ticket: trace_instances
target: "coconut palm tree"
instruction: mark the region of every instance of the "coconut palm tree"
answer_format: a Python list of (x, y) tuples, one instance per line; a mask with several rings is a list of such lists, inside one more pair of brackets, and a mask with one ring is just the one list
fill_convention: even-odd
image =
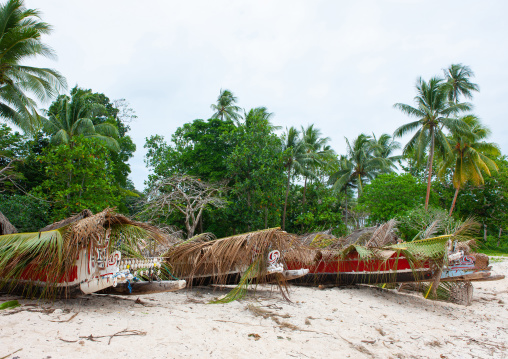
[(304, 176), (304, 186), (302, 204), (305, 205), (306, 199), (306, 191), (307, 179), (310, 177), (315, 177), (316, 168), (324, 164), (326, 160), (335, 157), (335, 152), (327, 143), (330, 139), (327, 137), (321, 137), (321, 131), (312, 125), (302, 128), (302, 139), (308, 159), (308, 163), (304, 167), (305, 172), (301, 174)]
[(44, 102), (56, 96), (59, 90), (66, 87), (66, 81), (60, 73), (52, 69), (21, 65), (26, 60), (40, 56), (50, 58), (55, 58), (55, 52), (41, 41), (41, 36), (52, 31), (50, 24), (40, 21), (40, 13), (36, 10), (24, 8), (22, 0), (9, 0), (4, 4), (0, 6), (0, 117), (17, 126), (27, 133), (33, 133), (40, 125), (40, 116), (37, 110), (37, 103), (29, 94), (35, 95), (36, 100)]
[(484, 140), (490, 135), (490, 130), (482, 125), (479, 119), (473, 115), (468, 115), (462, 119), (468, 126), (470, 131), (467, 135), (461, 135), (455, 134), (451, 136), (450, 141), (452, 145), (452, 154), (445, 159), (441, 165), (438, 173), (442, 177), (449, 168), (453, 167), (453, 178), (452, 180), (455, 192), (449, 214), (451, 216), (455, 206), (457, 197), (460, 189), (464, 184), (470, 181), (477, 186), (484, 183), (484, 180), (482, 172), (490, 176), (491, 171), (497, 171), (498, 168), (496, 164), (489, 156), (493, 157), (499, 155), (500, 151), (497, 144), (485, 142)]
[(232, 92), (226, 89), (224, 90), (221, 89), (220, 94), (217, 100), (217, 104), (212, 104), (210, 108), (216, 112), (212, 116), (212, 118), (219, 118), (222, 120), (238, 120), (242, 117), (238, 112), (242, 109), (236, 105), (237, 99)]
[(426, 150), (429, 149), (427, 191), (425, 203), (426, 210), (429, 202), (434, 154), (436, 146), (446, 156), (451, 153), (451, 148), (442, 129), (446, 129), (452, 133), (466, 133), (467, 129), (463, 121), (454, 117), (460, 112), (470, 110), (472, 106), (467, 103), (453, 103), (447, 100), (448, 93), (443, 86), (443, 80), (435, 77), (426, 82), (420, 77), (417, 81), (416, 87), (417, 91), (417, 96), (415, 97), (416, 107), (401, 103), (397, 103), (393, 106), (411, 117), (415, 117), (417, 120), (400, 126), (394, 133), (394, 137), (400, 137), (416, 130), (415, 134), (405, 146), (403, 151), (405, 155), (412, 153), (416, 153), (417, 161), (420, 162)]
[(348, 207), (348, 192), (353, 189), (357, 187), (356, 184), (355, 177), (350, 174), (354, 172), (354, 165), (345, 155), (340, 155), (338, 162), (338, 171), (333, 174), (329, 179), (329, 184), (331, 184), (333, 189), (339, 192), (343, 191), (345, 195), (345, 205), (346, 209), (345, 214), (345, 223), (347, 229), (348, 221), (348, 216), (349, 212)]
[(447, 69), (443, 70), (445, 77), (445, 82), (443, 85), (444, 89), (448, 92), (448, 100), (458, 104), (459, 95), (461, 95), (468, 99), (472, 99), (472, 92), (474, 91), (479, 92), (479, 87), (477, 84), (471, 83), (469, 79), (474, 76), (473, 71), (467, 66), (460, 64), (453, 64)]
[(402, 159), (402, 156), (398, 155), (393, 155), (393, 151), (400, 149), (401, 146), (399, 142), (395, 141), (391, 136), (387, 134), (383, 134), (378, 138), (373, 133), (372, 135), (371, 145), (373, 148), (374, 156), (384, 159), (389, 170), (396, 169), (396, 163)]
[(272, 131), (277, 130), (282, 127), (273, 125), (272, 126), (271, 120), (274, 114), (269, 112), (266, 107), (258, 107), (251, 109), (248, 113), (244, 111), (245, 125), (250, 128), (252, 122), (261, 121), (266, 121), (267, 124), (271, 132)]
[(348, 152), (347, 157), (341, 159), (341, 165), (338, 171), (331, 175), (329, 182), (335, 190), (341, 191), (349, 182), (355, 183), (358, 189), (358, 197), (360, 197), (363, 190), (363, 186), (365, 182), (373, 179), (377, 174), (389, 171), (389, 167), (384, 159), (374, 155), (374, 149), (371, 141), (371, 137), (361, 133), (354, 141), (352, 145), (346, 137), (347, 150)]
[(48, 118), (43, 120), (43, 127), (46, 133), (51, 136), (51, 141), (55, 144), (70, 144), (72, 147), (73, 137), (81, 135), (90, 138), (96, 138), (104, 142), (107, 147), (115, 152), (119, 152), (119, 144), (115, 138), (118, 137), (118, 129), (114, 124), (107, 122), (95, 125), (91, 118), (94, 113), (105, 110), (102, 105), (87, 102), (86, 96), (73, 96), (72, 100), (65, 96), (61, 96), (55, 106), (53, 106), (48, 113)]
[(305, 145), (299, 136), (299, 132), (296, 128), (292, 127), (287, 129), (285, 134), (283, 134), (283, 150), (285, 157), (285, 161), (284, 166), (287, 171), (287, 182), (284, 206), (283, 212), (282, 227), (283, 231), (285, 228), (285, 223), (289, 190), (292, 171), (294, 169), (296, 173), (306, 173), (305, 166), (308, 159), (305, 149)]

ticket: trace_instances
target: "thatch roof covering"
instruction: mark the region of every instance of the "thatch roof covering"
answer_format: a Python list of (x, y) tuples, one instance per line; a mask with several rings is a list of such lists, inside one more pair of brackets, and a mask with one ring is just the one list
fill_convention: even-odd
[(62, 220), (57, 222), (55, 222), (39, 230), (40, 232), (49, 231), (61, 228), (67, 225), (83, 219), (89, 217), (93, 216), (93, 213), (88, 209), (86, 209), (75, 215)]
[(0, 211), (0, 235), (9, 234), (18, 233), (17, 229), (13, 226), (7, 218)]

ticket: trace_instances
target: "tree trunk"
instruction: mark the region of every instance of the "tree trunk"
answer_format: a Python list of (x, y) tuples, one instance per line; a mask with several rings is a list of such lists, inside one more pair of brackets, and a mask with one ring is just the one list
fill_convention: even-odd
[(304, 184), (303, 197), (302, 203), (302, 207), (304, 207), (306, 202), (306, 191), (307, 177), (305, 176)]
[(456, 189), (452, 203), (449, 214), (450, 218), (452, 215), (452, 213), (454, 209), (457, 197), (459, 192), (459, 188), (456, 188)]
[(345, 197), (346, 205), (346, 221), (345, 219), (346, 227), (346, 236), (348, 233), (348, 204), (347, 199), (348, 201), (347, 194), (347, 188), (346, 190), (346, 199)]
[(425, 204), (425, 210), (428, 210), (428, 206), (430, 197), (431, 184), (432, 170), (433, 163), (434, 149), (434, 129), (435, 128), (431, 127), (431, 149), (429, 158), (428, 173), (428, 177), (427, 190)]
[(502, 233), (502, 226), (501, 228), (500, 226), (499, 231), (497, 246), (499, 248), (500, 246), (500, 241)]
[(291, 165), (289, 165), (288, 168), (288, 176), (286, 192), (283, 213), (282, 230), (285, 230), (285, 224), (287, 205), (288, 195), (289, 193), (290, 179)]
[(361, 175), (358, 175), (358, 187), (357, 198), (359, 199), (360, 196), (363, 190), (362, 187)]
[(484, 241), (486, 244), (487, 238), (487, 227), (485, 223), (483, 223), (484, 231)]

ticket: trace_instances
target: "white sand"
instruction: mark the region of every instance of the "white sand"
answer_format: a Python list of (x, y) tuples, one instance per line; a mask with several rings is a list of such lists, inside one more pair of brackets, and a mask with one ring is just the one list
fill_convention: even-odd
[[(369, 287), (319, 289), (302, 287), (291, 287), (291, 303), (285, 302), (277, 291), (268, 286), (259, 288), (256, 295), (241, 301), (222, 305), (204, 304), (225, 292), (203, 287), (177, 292), (143, 296), (141, 300), (149, 305), (134, 304), (135, 297), (123, 300), (112, 297), (86, 296), (76, 299), (49, 303), (20, 299), (22, 307), (0, 312), (0, 358), (22, 348), (7, 358), (265, 358), (508, 358), (508, 278), (501, 281), (475, 283), (474, 303), (467, 307), (444, 302), (426, 300), (415, 295), (398, 293), (393, 290), (381, 290)], [(147, 332), (144, 336), (114, 337), (108, 346), (109, 337), (93, 341), (81, 337), (111, 335), (125, 329)], [(283, 317), (267, 318), (257, 316), (246, 308), (250, 303)], [(508, 274), (508, 261), (492, 263), (497, 274)], [(11, 300), (12, 296), (2, 295), (0, 301)], [(67, 322), (55, 322), (71, 318), (75, 313), (79, 314)], [(298, 328), (289, 329), (285, 322)], [(43, 308), (52, 309), (42, 313)]]

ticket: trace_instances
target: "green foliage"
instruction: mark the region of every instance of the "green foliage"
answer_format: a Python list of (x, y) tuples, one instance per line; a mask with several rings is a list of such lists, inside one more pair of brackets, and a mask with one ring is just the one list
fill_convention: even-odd
[(46, 226), (50, 221), (50, 210), (51, 208), (48, 202), (29, 195), (14, 194), (10, 195), (0, 194), (0, 210), (18, 230), (18, 232), (34, 232)]
[(73, 136), (80, 135), (99, 139), (105, 143), (110, 151), (109, 161), (112, 165), (115, 182), (121, 188), (126, 188), (128, 176), (131, 172), (128, 160), (133, 157), (136, 147), (131, 137), (127, 134), (130, 130), (128, 123), (137, 117), (124, 99), (112, 102), (104, 93), (95, 93), (90, 89), (85, 89), (75, 86), (71, 91), (71, 97), (64, 95), (59, 96), (57, 100), (50, 105), (48, 112), (50, 120), (44, 121), (46, 131), (52, 135), (52, 143), (68, 143)]
[(314, 182), (309, 184), (306, 190), (306, 200), (304, 204), (303, 199), (303, 186), (296, 184), (291, 186), (289, 194), (287, 226), (286, 230), (291, 233), (298, 233), (302, 234), (322, 231), (332, 229), (333, 234), (339, 236), (344, 234), (346, 230), (342, 215), (344, 194), (337, 195), (333, 190), (318, 182)]
[(162, 177), (174, 172), (187, 174), (201, 178), (206, 181), (217, 182), (227, 178), (226, 158), (231, 153), (233, 145), (228, 136), (236, 127), (231, 120), (212, 119), (206, 120), (197, 119), (178, 128), (172, 136), (171, 145), (167, 144), (162, 136), (156, 135), (149, 138), (144, 146), (148, 151), (145, 160), (149, 168), (153, 169), (153, 173), (150, 177), (150, 181), (162, 176)]
[[(426, 191), (426, 185), (420, 182), (410, 174), (400, 174), (392, 173), (390, 174), (384, 174), (380, 175), (364, 188), (364, 192), (359, 199), (359, 209), (369, 213), (369, 219), (370, 224), (382, 223), (396, 217), (404, 215), (408, 211), (420, 206), (424, 202)], [(436, 195), (431, 194), (431, 204), (437, 205), (438, 199)]]
[(484, 250), (488, 250), (497, 252), (502, 253), (508, 254), (508, 235), (503, 235), (499, 237), (499, 236), (488, 235), (485, 241), (479, 241), (479, 247)]
[[(474, 216), (479, 222), (486, 225), (490, 234), (497, 235), (500, 228), (504, 231), (508, 231), (508, 159), (504, 156), (494, 160), (499, 170), (484, 178), (484, 184), (479, 186), (467, 185), (462, 188), (457, 197), (456, 212), (457, 216), (462, 217)], [(442, 204), (447, 207), (451, 204), (454, 190), (452, 186), (445, 184), (441, 184), (435, 188), (440, 192), (441, 197), (446, 201)]]
[(92, 139), (76, 137), (72, 146), (62, 145), (46, 149), (43, 156), (38, 157), (40, 161), (45, 164), (47, 179), (33, 191), (34, 195), (52, 202), (53, 209), (52, 220), (62, 219), (87, 208), (96, 213), (107, 207), (113, 207), (118, 205), (120, 198), (118, 189), (114, 184), (114, 179), (111, 167), (107, 163), (109, 153), (103, 144)]
[(211, 104), (211, 109), (216, 112), (211, 117), (215, 119), (228, 120), (234, 120), (238, 121), (241, 117), (240, 112), (241, 108), (235, 105), (237, 101), (237, 99), (232, 92), (226, 89), (225, 90), (221, 90), (216, 104)]
[(226, 162), (228, 177), (232, 182), (230, 194), (230, 204), (227, 209), (228, 216), (231, 220), (230, 224), (239, 232), (245, 232), (257, 229), (280, 226), (280, 206), (282, 199), (282, 190), (284, 182), (282, 145), (280, 140), (273, 131), (273, 127), (269, 121), (269, 116), (264, 108), (258, 108), (250, 111), (246, 116), (245, 123), (241, 124), (227, 136), (227, 140), (234, 145), (231, 154), (227, 157)]
[(374, 136), (374, 139), (364, 134), (360, 134), (351, 144), (346, 137), (346, 141), (348, 152), (347, 156), (341, 156), (339, 167), (338, 171), (332, 174), (329, 181), (337, 191), (341, 191), (348, 187), (356, 186), (358, 190), (358, 198), (362, 194), (364, 184), (374, 179), (378, 174), (392, 171), (394, 159), (389, 157), (391, 152), (390, 145), (385, 135), (381, 136), (379, 142)]
[(89, 101), (86, 94), (82, 94), (78, 91), (70, 98), (67, 96), (60, 96), (50, 108), (48, 112), (48, 119), (43, 120), (44, 131), (51, 136), (52, 143), (57, 144), (72, 144), (75, 137), (80, 136), (101, 140), (111, 151), (119, 152), (119, 145), (115, 138), (118, 137), (118, 130), (113, 123), (106, 121), (99, 124), (94, 124), (93, 117), (97, 117), (100, 113), (105, 111), (105, 108), (99, 103)]
[[(0, 117), (19, 127), (26, 132), (31, 133), (37, 130), (40, 124), (40, 116), (36, 107), (36, 100), (44, 102), (56, 95), (60, 89), (66, 86), (65, 79), (55, 70), (24, 65), (21, 63), (36, 57), (44, 57), (51, 58), (55, 56), (54, 51), (40, 40), (42, 35), (51, 33), (51, 25), (41, 21), (39, 11), (25, 8), (22, 0), (9, 0), (0, 5)], [(35, 95), (36, 99), (30, 98), (29, 94)]]
[(426, 210), (423, 206), (421, 206), (408, 211), (397, 217), (398, 223), (397, 227), (400, 237), (407, 241), (453, 233), (455, 228), (460, 225), (461, 221), (449, 216), (447, 211), (438, 207), (430, 207)]

